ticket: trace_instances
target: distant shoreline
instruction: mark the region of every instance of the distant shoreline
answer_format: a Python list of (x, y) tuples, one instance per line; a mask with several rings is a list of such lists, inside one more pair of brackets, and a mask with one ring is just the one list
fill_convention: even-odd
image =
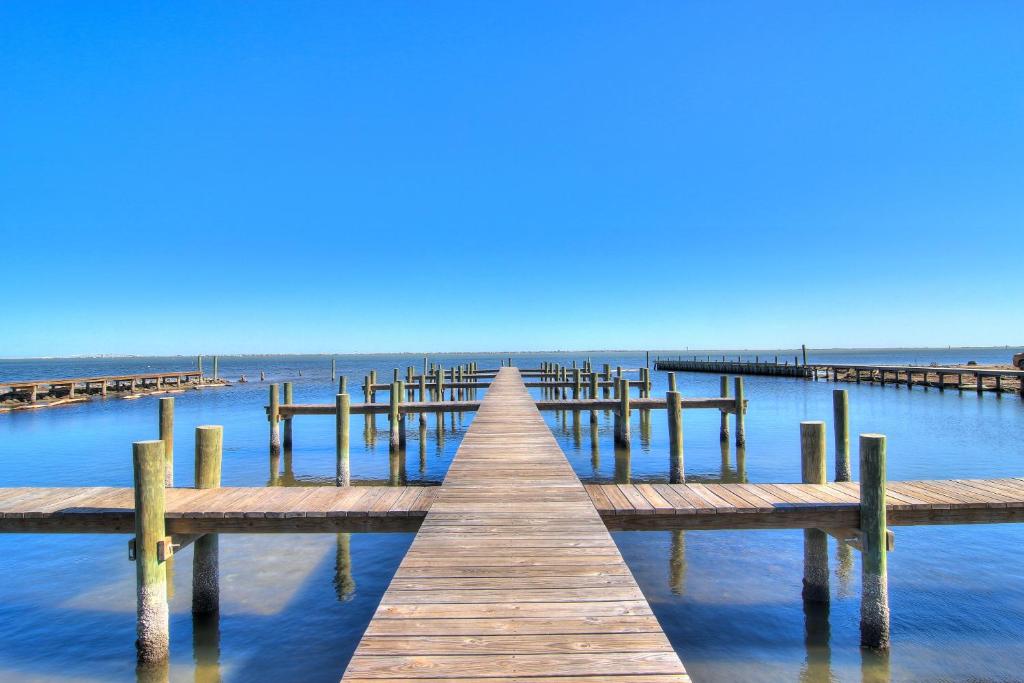
[[(237, 353), (202, 354), (206, 359), (216, 355), (221, 358), (320, 357), (413, 356), (465, 356), (478, 355), (511, 356), (554, 354), (648, 353), (655, 354), (694, 354), (775, 353), (791, 353), (800, 351), (800, 347), (752, 347), (744, 348), (730, 347), (710, 348), (669, 349), (577, 349), (470, 351), (331, 352)], [(818, 353), (897, 352), (920, 351), (994, 351), (1016, 349), (1024, 350), (1024, 344), (1018, 345), (979, 346), (920, 346), (862, 347), (808, 347), (806, 351)], [(194, 358), (200, 354), (83, 354), (68, 356), (22, 356), (0, 357), (0, 361), (57, 361), (168, 358)]]

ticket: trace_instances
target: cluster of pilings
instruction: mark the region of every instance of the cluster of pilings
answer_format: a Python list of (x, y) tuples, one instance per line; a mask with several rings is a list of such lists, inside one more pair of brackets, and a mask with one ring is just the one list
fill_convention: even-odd
[[(174, 428), (174, 398), (161, 398), (159, 408), (159, 440), (134, 442), (133, 458), (135, 501), (135, 537), (130, 542), (129, 554), (136, 564), (137, 590), (137, 654), (141, 669), (165, 669), (169, 651), (168, 574), (174, 553), (189, 544), (193, 544), (192, 614), (195, 622), (215, 619), (219, 611), (219, 537), (214, 533), (171, 537), (166, 533), (165, 514), (165, 488), (173, 484)], [(195, 428), (195, 487), (199, 489), (219, 488), (221, 483), (223, 432), (222, 426), (206, 425)]]
[[(425, 444), (428, 413), (435, 413), (438, 443), (443, 443), (445, 413), (451, 414), (454, 422), (456, 416), (467, 410), (476, 410), (477, 391), (488, 385), (480, 379), (492, 378), (495, 371), (481, 371), (475, 362), (448, 368), (427, 362), (425, 357), (422, 372), (418, 374), (414, 367), (408, 366), (403, 379), (398, 368), (393, 369), (391, 383), (380, 383), (375, 369), (365, 375), (362, 383), (363, 403), (353, 405), (345, 376), (338, 376), (332, 360), (332, 375), (338, 382), (338, 392), (329, 411), (336, 416), (336, 486), (348, 486), (351, 482), (350, 451), (351, 429), (350, 419), (353, 414), (363, 414), (365, 419), (364, 435), (368, 444), (375, 440), (377, 431), (376, 413), (385, 413), (388, 417), (389, 449), (392, 460), (390, 484), (399, 485), (403, 478), (408, 413), (415, 412), (419, 415), (421, 454)], [(294, 413), (285, 410), (282, 418), (282, 406), (294, 406), (293, 387), (291, 381), (280, 385), (274, 383), (269, 386), (268, 418), (270, 425), (269, 449), (270, 453), (271, 484), (275, 483), (283, 447), (287, 464), (292, 449)], [(388, 404), (377, 404), (378, 393), (388, 393)]]
[[(827, 605), (830, 600), (827, 536), (831, 535), (839, 541), (842, 554), (853, 548), (861, 551), (862, 586), (860, 626), (862, 647), (885, 651), (890, 645), (890, 620), (887, 575), (887, 552), (891, 549), (893, 536), (886, 526), (886, 436), (877, 434), (861, 434), (859, 444), (860, 497), (860, 521), (858, 529), (804, 529), (804, 572), (802, 596), (806, 603)], [(826, 467), (826, 426), (824, 421), (805, 421), (800, 423), (801, 462), (801, 482), (811, 484), (825, 484), (827, 480)], [(850, 482), (849, 402), (846, 390), (835, 390), (833, 396), (835, 455), (835, 482)]]

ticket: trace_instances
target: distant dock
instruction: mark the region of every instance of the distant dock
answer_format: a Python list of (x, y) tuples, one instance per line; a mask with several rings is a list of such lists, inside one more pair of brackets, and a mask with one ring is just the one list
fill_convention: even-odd
[(962, 391), (1005, 393), (1017, 393), (1024, 399), (1024, 371), (1005, 368), (976, 366), (941, 366), (798, 363), (796, 357), (791, 365), (788, 361), (779, 364), (777, 358), (770, 362), (742, 360), (700, 360), (694, 359), (656, 359), (655, 370), (742, 375), (755, 375), (852, 382), (871, 382), (884, 386), (888, 384), (894, 385), (929, 387)]

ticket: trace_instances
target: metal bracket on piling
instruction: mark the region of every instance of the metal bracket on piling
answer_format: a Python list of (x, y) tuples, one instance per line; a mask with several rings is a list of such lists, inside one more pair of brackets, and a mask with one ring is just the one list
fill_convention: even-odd
[[(167, 536), (162, 540), (157, 542), (157, 558), (159, 562), (163, 562), (172, 557), (177, 552), (190, 545), (206, 534), (183, 534), (178, 536)], [(129, 561), (136, 561), (137, 557), (136, 542), (135, 538), (128, 540), (129, 557)]]

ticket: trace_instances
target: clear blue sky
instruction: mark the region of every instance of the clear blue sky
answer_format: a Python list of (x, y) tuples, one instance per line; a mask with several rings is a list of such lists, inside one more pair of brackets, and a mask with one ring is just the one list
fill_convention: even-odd
[(7, 0), (0, 5), (0, 224), (4, 278), (0, 356), (106, 353), (278, 352), (439, 350), (1006, 344), (1024, 343), (1024, 2), (276, 2), (70, 3)]

